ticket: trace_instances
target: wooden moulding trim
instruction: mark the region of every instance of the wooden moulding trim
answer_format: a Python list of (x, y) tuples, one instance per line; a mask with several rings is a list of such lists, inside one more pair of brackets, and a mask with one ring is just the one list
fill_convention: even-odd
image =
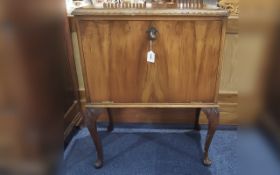
[[(239, 101), (237, 100), (239, 95), (238, 91), (219, 91), (218, 99), (219, 99), (218, 101), (220, 101), (220, 99), (222, 99), (227, 98), (225, 99), (234, 98), (234, 102), (235, 102)], [(83, 89), (81, 90), (79, 90), (80, 96), (82, 101), (85, 101), (86, 96), (85, 95), (85, 90)]]
[(218, 98), (218, 102), (219, 104), (223, 103), (232, 104), (238, 104), (238, 92), (236, 91), (220, 91), (219, 94)]
[[(219, 105), (221, 103), (234, 103), (234, 104), (238, 103), (238, 98), (239, 94), (238, 91), (219, 91), (218, 97), (218, 101)], [(81, 101), (84, 105), (86, 102), (85, 90), (80, 90)]]
[(219, 105), (214, 103), (108, 103), (110, 104), (102, 103), (92, 103), (90, 104), (86, 104), (85, 107), (90, 108), (215, 108), (219, 107)]
[(88, 88), (88, 83), (87, 78), (84, 77), (87, 77), (87, 73), (85, 64), (84, 53), (82, 44), (81, 34), (79, 26), (79, 19), (74, 18), (76, 19), (74, 20), (75, 24), (77, 33), (78, 44), (79, 48), (80, 58), (82, 70), (82, 75), (84, 78), (83, 77), (84, 82), (86, 98), (86, 101), (90, 101), (90, 94)]
[[(229, 34), (238, 34), (239, 32), (239, 17), (237, 16), (231, 16), (229, 17), (228, 18), (227, 29), (226, 33)], [(80, 20), (120, 20), (131, 20), (131, 17), (121, 16), (123, 17), (114, 17), (107, 16), (109, 17), (101, 16), (82, 16), (81, 15)], [(164, 18), (158, 18), (148, 19), (144, 17), (133, 17), (134, 20), (173, 20), (175, 19), (171, 17), (171, 18), (166, 17)], [(76, 27), (74, 23), (74, 16), (70, 16), (72, 17), (69, 17), (71, 32), (76, 32)], [(196, 18), (198, 17), (188, 17), (187, 20), (206, 20), (206, 19), (202, 17)], [(221, 18), (213, 17), (208, 17), (207, 20), (221, 20)], [(186, 20), (186, 17), (181, 17), (183, 18), (176, 18), (176, 20)]]
[(73, 118), (73, 119), (70, 124), (69, 124), (64, 132), (64, 140), (67, 138), (72, 131), (75, 126), (79, 126), (81, 122), (82, 118), (82, 116), (80, 112)]
[(89, 15), (110, 16), (227, 16), (229, 15), (228, 11), (220, 8), (216, 9), (132, 9), (104, 9), (84, 8), (78, 8), (73, 11), (72, 15), (78, 15), (80, 16), (85, 15)]
[(72, 113), (75, 113), (79, 112), (78, 106), (79, 108), (78, 103), (78, 102), (76, 99), (64, 115), (64, 119), (65, 119), (74, 115), (77, 115)]
[(95, 21), (102, 20), (107, 20), (105, 21), (112, 20), (116, 20), (120, 21), (124, 20), (145, 21), (153, 21), (162, 20), (166, 21), (170, 20), (174, 21), (175, 19), (176, 21), (185, 20), (207, 20), (209, 21), (212, 20), (214, 21), (226, 19), (228, 17), (209, 16), (211, 17), (203, 16), (148, 16), (150, 15), (142, 16), (103, 16), (97, 15), (93, 16), (89, 15), (90, 16), (75, 16), (75, 18), (80, 18), (78, 19), (82, 21), (93, 20), (97, 20)]

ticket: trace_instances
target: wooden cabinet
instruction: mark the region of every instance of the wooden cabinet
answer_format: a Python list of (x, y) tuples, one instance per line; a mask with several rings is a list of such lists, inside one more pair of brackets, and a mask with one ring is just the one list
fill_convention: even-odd
[[(214, 103), (217, 93), (219, 65), (220, 59), (220, 48), (222, 36), (223, 21), (215, 20), (200, 20), (196, 21), (187, 19), (181, 20), (158, 20), (160, 21), (148, 20), (138, 21), (132, 19), (130, 20), (101, 20), (79, 21), (81, 41), (81, 45), (83, 52), (88, 94), (91, 102), (137, 103), (182, 103), (201, 102)], [(150, 43), (147, 37), (147, 31), (151, 25), (158, 30), (157, 38), (152, 44), (152, 49), (156, 55), (156, 59), (155, 63), (147, 63), (147, 53), (150, 49)]]
[[(82, 8), (74, 11), (81, 54), (87, 101), (88, 114), (86, 118), (87, 124), (97, 148), (98, 159), (95, 167), (102, 167), (103, 159), (102, 149), (96, 129), (96, 118), (100, 113), (98, 108), (107, 108), (110, 115), (110, 108), (197, 108), (198, 117), (201, 107), (209, 119), (209, 130), (205, 146), (204, 165), (212, 164), (208, 157), (208, 150), (217, 125), (219, 121), (219, 116), (217, 100), (221, 66), (221, 56), (224, 40), (227, 16), (227, 11), (220, 9), (199, 9), (195, 10), (185, 9), (132, 9), (104, 9)], [(155, 54), (155, 63), (147, 62), (147, 54), (151, 49)], [(154, 40), (148, 37), (149, 29), (154, 29)], [(197, 117), (195, 128), (199, 129)], [(112, 121), (109, 128), (112, 129)]]

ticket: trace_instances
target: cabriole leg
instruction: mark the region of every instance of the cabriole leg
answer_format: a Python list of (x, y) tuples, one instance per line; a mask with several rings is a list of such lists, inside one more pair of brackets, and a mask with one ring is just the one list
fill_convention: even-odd
[(112, 113), (110, 108), (107, 108), (107, 111), (109, 119), (109, 124), (107, 128), (108, 133), (109, 132), (113, 131), (114, 127), (114, 125)]
[(206, 166), (210, 166), (212, 163), (212, 161), (210, 160), (208, 155), (209, 149), (210, 146), (214, 135), (216, 131), (216, 129), (219, 123), (219, 118), (220, 116), (218, 108), (206, 108), (201, 110), (204, 112), (208, 119), (208, 131), (206, 140), (204, 149), (204, 153), (203, 164)]
[(85, 118), (86, 125), (94, 142), (96, 149), (97, 155), (97, 159), (95, 163), (95, 167), (97, 168), (101, 168), (103, 165), (103, 151), (102, 146), (97, 130), (97, 126), (96, 124), (98, 116), (104, 111), (101, 109), (86, 109), (86, 113)]
[(195, 121), (194, 130), (200, 131), (201, 129), (200, 125), (199, 124), (199, 120), (200, 116), (201, 108), (197, 108), (195, 112)]

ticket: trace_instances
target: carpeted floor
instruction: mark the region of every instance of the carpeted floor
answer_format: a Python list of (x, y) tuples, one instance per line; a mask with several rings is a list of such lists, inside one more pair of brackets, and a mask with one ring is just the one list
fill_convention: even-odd
[(237, 162), (236, 148), (237, 140), (237, 131), (233, 130), (227, 130), (217, 131), (210, 149), (210, 155), (214, 164), (210, 167), (203, 166), (201, 162), (203, 146), (206, 134), (206, 129), (199, 132), (190, 130), (174, 129), (143, 129), (123, 128), (125, 129), (116, 128), (112, 133), (108, 133), (104, 130), (100, 132), (104, 150), (105, 163), (102, 169), (96, 170), (93, 165), (96, 158), (95, 148), (88, 131), (84, 128), (76, 134), (65, 151), (64, 156), (64, 167), (67, 175), (174, 175), (233, 175), (237, 174), (236, 170)]

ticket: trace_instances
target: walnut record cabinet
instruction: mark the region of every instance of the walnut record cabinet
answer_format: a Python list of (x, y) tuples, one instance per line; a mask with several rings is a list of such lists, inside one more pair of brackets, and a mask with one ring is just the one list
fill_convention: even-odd
[[(218, 8), (212, 8), (203, 7), (195, 9), (185, 8), (181, 9), (176, 7), (169, 8), (165, 7), (151, 8), (105, 8), (97, 9), (93, 7), (86, 7), (77, 9), (72, 13), (75, 17), (81, 55), (86, 92), (86, 123), (95, 144), (97, 152), (97, 159), (95, 166), (99, 169), (103, 164), (103, 155), (102, 146), (97, 133), (96, 120), (99, 114), (105, 110), (109, 112), (110, 123), (108, 129), (113, 130), (112, 116), (110, 116), (110, 108), (197, 108), (197, 116), (195, 129), (199, 129), (198, 118), (201, 109), (205, 113), (209, 121), (208, 130), (204, 151), (203, 165), (211, 165), (211, 161), (208, 157), (208, 151), (217, 126), (219, 122), (219, 113), (217, 99), (219, 85), (223, 47), (228, 11)], [(150, 55), (151, 50), (154, 55)]]

